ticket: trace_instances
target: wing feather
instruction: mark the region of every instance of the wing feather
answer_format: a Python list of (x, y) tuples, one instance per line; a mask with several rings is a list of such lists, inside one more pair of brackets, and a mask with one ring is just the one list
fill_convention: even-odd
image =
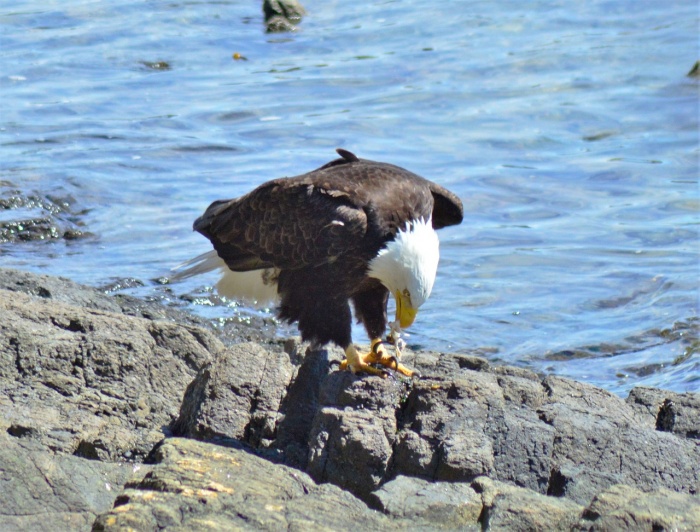
[(320, 187), (305, 180), (282, 180), (273, 181), (236, 200), (214, 202), (194, 224), (194, 229), (208, 237), (212, 242), (219, 255), (233, 271), (243, 271), (273, 266), (278, 268), (295, 269), (311, 265), (320, 265), (334, 260), (364, 236), (367, 230), (367, 217), (363, 210), (354, 204), (344, 192)]
[(245, 271), (264, 268), (294, 269), (332, 262), (345, 254), (363, 255), (367, 260), (408, 221), (432, 215), (434, 229), (461, 223), (463, 216), (462, 202), (457, 196), (443, 187), (397, 166), (361, 159), (344, 150), (337, 150), (341, 157), (307, 174), (269, 181), (241, 198), (214, 202), (194, 224), (194, 229), (210, 239), (219, 255), (233, 271)]

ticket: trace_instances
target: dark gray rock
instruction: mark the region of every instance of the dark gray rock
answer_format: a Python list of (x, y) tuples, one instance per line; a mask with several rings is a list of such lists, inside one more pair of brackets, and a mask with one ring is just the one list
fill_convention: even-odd
[(321, 394), (322, 401), (310, 433), (310, 456), (307, 470), (317, 482), (331, 482), (350, 491), (360, 497), (365, 498), (386, 479), (397, 429), (395, 412), (404, 392), (402, 383), (393, 380), (366, 376), (362, 377), (346, 372), (336, 372), (327, 379)]
[(614, 484), (620, 483), (652, 489), (665, 488), (692, 494), (700, 492), (700, 448), (694, 441), (656, 430), (650, 425), (649, 418), (615, 395), (592, 386), (552, 376), (543, 381), (549, 392), (549, 402), (539, 409), (541, 419), (555, 429), (557, 436), (552, 455), (553, 469), (548, 494), (563, 496), (587, 505), (596, 493)]
[(398, 413), (398, 434), (395, 441), (390, 474), (419, 476), (427, 479), (468, 482), (481, 475), (490, 475), (498, 479), (511, 481), (546, 493), (551, 468), (550, 457), (555, 432), (539, 420), (536, 411), (522, 407), (530, 403), (538, 406), (545, 399), (542, 387), (531, 374), (509, 375), (502, 371), (498, 374), (476, 371), (468, 368), (488, 366), (474, 364), (474, 359), (465, 365), (465, 358), (443, 355), (437, 365), (419, 367), (425, 378), (413, 383)]
[[(398, 386), (396, 381), (347, 375), (329, 376), (322, 390), (320, 407), (309, 439), (310, 457), (307, 471), (318, 481), (328, 481), (347, 489), (366, 501), (370, 492), (398, 475), (454, 482), (469, 482), (483, 475), (546, 495), (565, 496), (580, 504), (588, 504), (596, 493), (614, 484), (624, 483), (649, 489), (666, 488), (691, 494), (699, 492), (700, 450), (692, 440), (659, 431), (648, 415), (607, 391), (553, 376), (539, 382), (533, 374), (503, 368), (495, 370), (468, 357), (420, 355), (416, 360), (424, 378)], [(690, 419), (698, 411), (692, 394), (677, 403), (685, 409), (682, 419)]]
[(497, 366), (491, 370), (497, 377), (497, 381), (502, 390), (503, 395), (508, 404), (525, 406), (532, 409), (536, 409), (546, 402), (547, 396), (545, 389), (542, 385), (540, 377), (535, 373), (527, 369), (508, 366)]
[(116, 496), (127, 481), (135, 475), (142, 476), (150, 467), (141, 464), (107, 463), (66, 455), (49, 453), (39, 442), (30, 439), (12, 437), (5, 433), (0, 433), (0, 529), (7, 532), (12, 531), (51, 530), (62, 531), (89, 530), (96, 516), (110, 509)]
[(164, 436), (163, 430), (174, 418), (180, 406), (183, 390), (203, 364), (225, 347), (210, 332), (200, 328), (125, 316), (118, 300), (99, 291), (64, 279), (0, 268), (0, 285), (11, 290), (0, 290), (0, 432), (4, 442), (0, 451), (0, 529), (41, 530), (48, 521), (55, 530), (77, 530), (89, 528), (95, 516), (110, 507), (133, 468), (145, 468), (139, 463)]
[[(57, 302), (63, 303), (85, 309), (92, 309), (110, 312), (120, 312), (121, 308), (116, 299), (98, 290), (84, 286), (64, 278), (30, 273), (21, 270), (0, 268), (0, 289), (13, 292), (18, 292)], [(12, 297), (9, 293), (3, 297)]]
[(280, 406), (286, 395), (289, 383), (293, 375), (293, 368), (288, 353), (267, 350), (257, 344), (247, 343), (236, 345), (222, 351), (209, 363), (203, 367), (187, 388), (178, 419), (171, 426), (172, 434), (206, 440), (231, 438), (246, 442), (256, 447), (267, 446), (276, 438), (277, 425), (281, 417)]
[(266, 27), (268, 33), (290, 32), (296, 30), (296, 25), (300, 23), (303, 17), (306, 13), (301, 3), (296, 0), (263, 0), (263, 9)]
[(0, 290), (0, 398), (6, 406), (0, 414), (0, 426), (16, 437), (36, 439), (52, 450), (89, 458), (113, 460), (143, 458), (163, 436), (162, 429), (176, 417), (184, 390), (201, 366), (224, 347), (211, 333), (203, 329), (130, 317), (120, 314), (67, 305), (53, 300)]
[(282, 416), (278, 429), (278, 436), (274, 446), (281, 451), (286, 464), (302, 469), (306, 468), (309, 454), (308, 441), (313, 422), (320, 405), (319, 400), (321, 389), (332, 369), (331, 362), (339, 362), (344, 356), (340, 349), (306, 349), (295, 339), (287, 343), (286, 350), (292, 358), (298, 369), (289, 385), (289, 390), (280, 407), (280, 412)]
[(641, 413), (648, 415), (648, 419), (657, 430), (673, 433), (686, 438), (700, 439), (700, 395), (691, 393), (680, 394), (664, 390), (644, 387), (639, 387), (632, 390), (627, 399), (627, 403)]
[[(22, 293), (83, 308), (101, 310), (152, 320), (161, 320), (208, 329), (213, 332), (227, 345), (244, 341), (254, 341), (267, 346), (280, 345), (273, 319), (236, 315), (229, 319), (217, 321), (215, 325), (208, 321), (178, 307), (173, 302), (174, 297), (168, 287), (164, 287), (156, 294), (160, 296), (148, 300), (118, 293), (112, 293), (115, 289), (114, 283), (100, 288), (84, 286), (65, 278), (31, 273), (16, 269), (0, 268), (0, 290)], [(218, 298), (212, 298), (212, 304), (225, 304)], [(121, 281), (115, 283), (121, 286)]]

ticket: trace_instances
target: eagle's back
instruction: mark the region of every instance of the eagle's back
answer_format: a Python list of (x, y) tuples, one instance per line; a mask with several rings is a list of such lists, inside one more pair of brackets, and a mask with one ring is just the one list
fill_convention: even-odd
[(402, 168), (389, 164), (359, 159), (349, 152), (338, 150), (342, 157), (306, 174), (269, 181), (238, 199), (214, 202), (194, 224), (195, 229), (209, 238), (220, 256), (232, 270), (241, 271), (270, 267), (295, 269), (331, 263), (345, 256), (367, 261), (374, 257), (383, 244), (410, 220), (431, 218), (434, 205), (446, 204), (445, 213), (438, 213), (438, 227), (461, 221), (461, 202), (449, 192), (435, 184)]

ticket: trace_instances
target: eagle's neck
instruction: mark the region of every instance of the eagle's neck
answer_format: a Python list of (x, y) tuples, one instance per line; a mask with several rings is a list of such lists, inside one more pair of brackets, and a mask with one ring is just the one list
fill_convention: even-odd
[(410, 294), (410, 299), (414, 308), (420, 307), (428, 298), (431, 292), (435, 278), (439, 259), (439, 240), (430, 218), (426, 220), (421, 218), (409, 222), (401, 229), (397, 233), (394, 239), (390, 241), (381, 249), (376, 257), (370, 261), (368, 275), (381, 281), (384, 286), (393, 294), (397, 292)]

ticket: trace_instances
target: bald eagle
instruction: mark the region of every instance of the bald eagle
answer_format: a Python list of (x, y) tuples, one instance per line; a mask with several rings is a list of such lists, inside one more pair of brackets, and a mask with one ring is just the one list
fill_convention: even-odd
[[(389, 367), (409, 376), (414, 373), (387, 353), (382, 340), (387, 328), (387, 305), (390, 294), (396, 301), (396, 325), (405, 328), (413, 324), (418, 309), (429, 297), (435, 279), (439, 256), (439, 243), (436, 229), (460, 223), (464, 217), (461, 200), (445, 188), (397, 166), (358, 158), (348, 151), (338, 148), (340, 157), (311, 172), (294, 177), (275, 179), (236, 199), (214, 201), (194, 223), (194, 229), (211, 240), (214, 250), (189, 261), (176, 277), (181, 278), (221, 268), (224, 273), (216, 288), (224, 296), (258, 301), (277, 300), (279, 318), (297, 324), (303, 340), (319, 346), (332, 342), (344, 349), (346, 357), (340, 368), (383, 375), (373, 364)], [(371, 341), (370, 353), (361, 354), (351, 342), (351, 301), (359, 322), (363, 323)]]

